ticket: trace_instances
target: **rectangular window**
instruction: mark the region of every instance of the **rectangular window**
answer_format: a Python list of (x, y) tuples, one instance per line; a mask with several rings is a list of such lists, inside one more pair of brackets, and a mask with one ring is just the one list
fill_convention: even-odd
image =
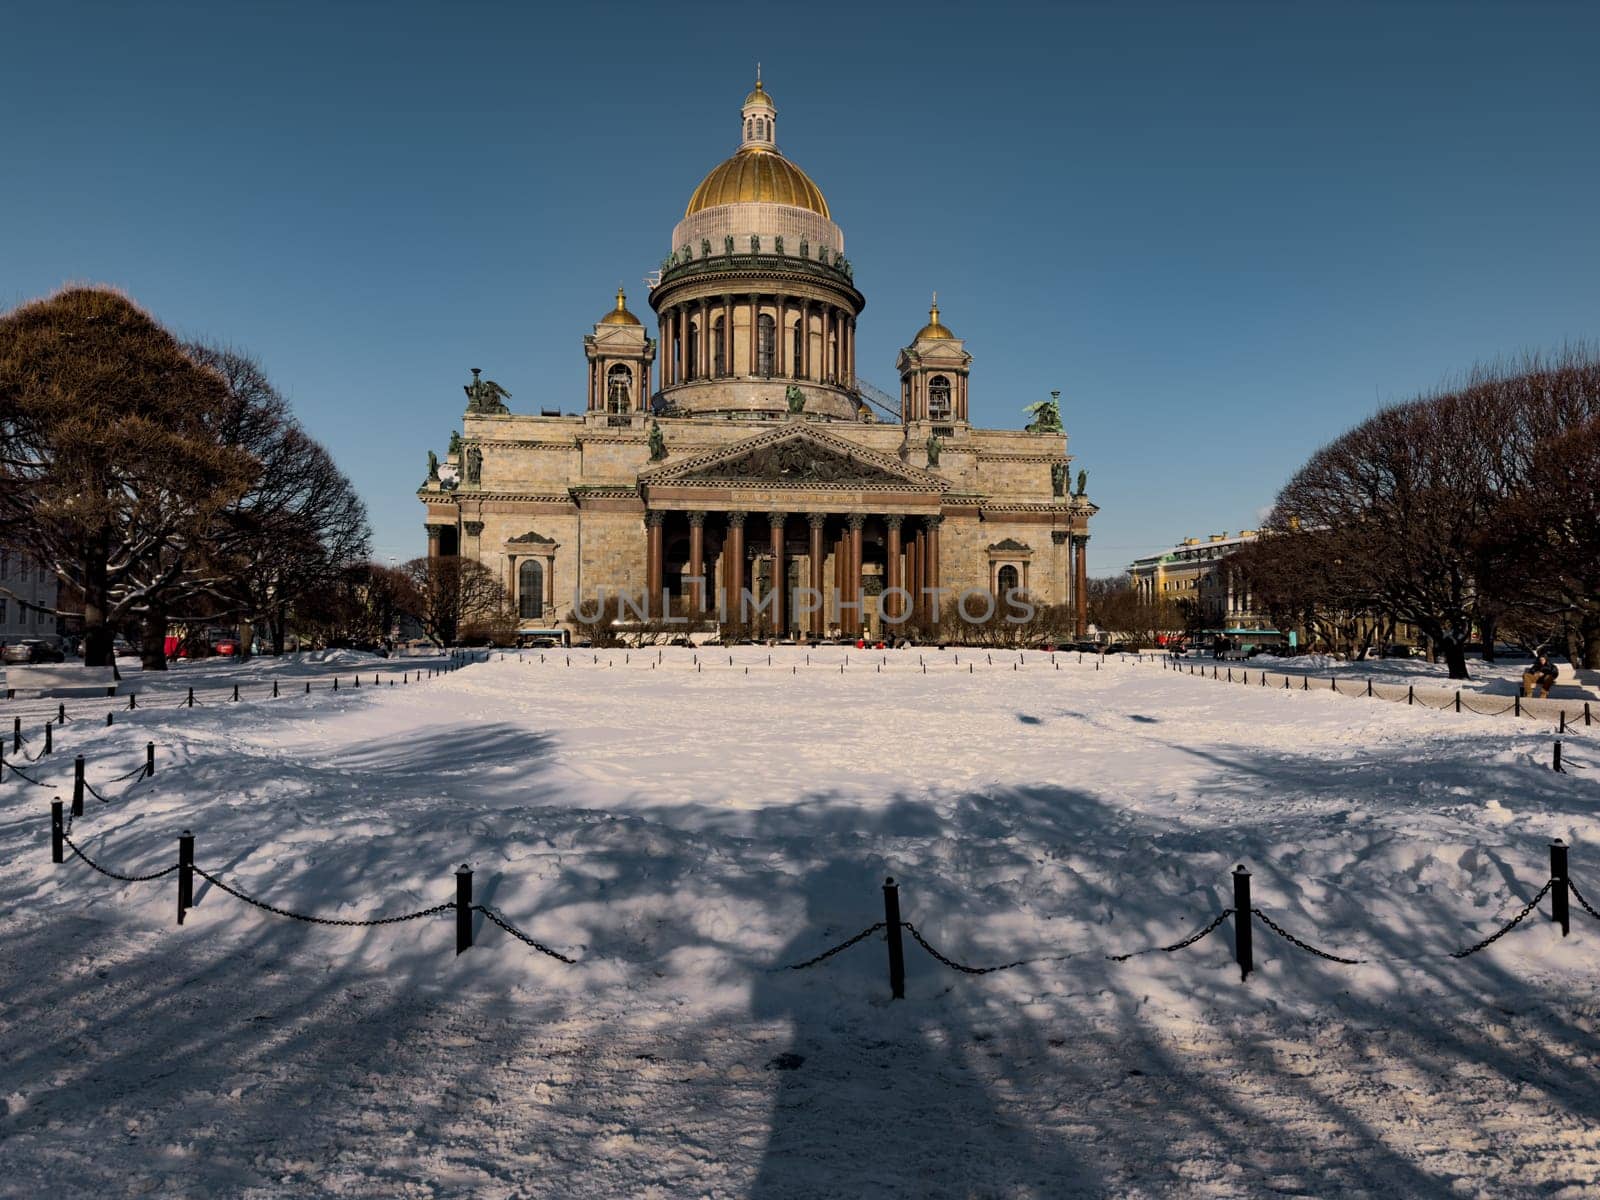
[(0, 626), (5, 626), (7, 619), (7, 598), (0, 598)]
[(9, 565), (10, 552), (4, 549), (0, 549), (0, 579), (5, 578), (8, 573)]

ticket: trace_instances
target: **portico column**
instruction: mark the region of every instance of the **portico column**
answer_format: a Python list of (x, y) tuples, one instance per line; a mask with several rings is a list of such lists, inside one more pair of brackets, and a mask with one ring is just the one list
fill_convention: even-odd
[(647, 538), (647, 563), (646, 582), (647, 596), (646, 613), (651, 616), (664, 616), (661, 593), (663, 585), (664, 565), (664, 544), (663, 527), (665, 512), (653, 509), (646, 514)]
[(927, 518), (928, 531), (926, 572), (927, 576), (927, 585), (930, 590), (930, 622), (936, 626), (940, 620), (939, 601), (936, 590), (940, 585), (940, 529), (943, 520), (943, 516), (935, 515)]
[(440, 557), (441, 537), (441, 531), (438, 525), (425, 525), (425, 532), (427, 540), (427, 558), (432, 559)]
[[(1067, 545), (1069, 537), (1068, 531), (1054, 530), (1051, 534), (1053, 547), (1052, 568), (1052, 583), (1055, 594), (1055, 603), (1061, 605), (1069, 604), (1071, 593), (1069, 583), (1070, 549)], [(1145, 583), (1141, 579), (1139, 586), (1142, 592)]]
[(784, 536), (787, 513), (773, 513), (769, 515), (770, 524), (772, 569), (772, 623), (775, 634), (780, 637), (786, 628), (784, 619), (785, 607), (786, 576), (784, 555), (785, 549)]
[(862, 580), (863, 552), (862, 533), (865, 517), (862, 513), (850, 513), (847, 519), (849, 531), (849, 547), (846, 554), (849, 559), (849, 599), (853, 606), (849, 611), (849, 631), (859, 638), (863, 628), (862, 602), (863, 598)]
[(815, 600), (816, 608), (811, 617), (811, 634), (821, 636), (825, 631), (827, 615), (824, 568), (823, 536), (826, 519), (825, 514), (813, 513), (808, 516), (810, 532), (809, 554), (811, 562), (811, 587), (817, 594)]
[(688, 515), (690, 531), (689, 574), (691, 578), (690, 589), (691, 612), (698, 617), (705, 611), (706, 584), (704, 578), (704, 526), (706, 513), (692, 510)]
[(842, 633), (846, 624), (842, 601), (848, 597), (846, 587), (848, 538), (847, 533), (842, 526), (833, 544), (833, 594), (831, 598), (831, 615)]
[(725, 572), (728, 591), (725, 602), (729, 622), (743, 627), (747, 613), (743, 612), (744, 570), (745, 563), (744, 542), (744, 525), (747, 513), (739, 511), (727, 513), (728, 532), (723, 553), (728, 557)]
[(1087, 577), (1086, 556), (1087, 534), (1073, 535), (1073, 545), (1075, 557), (1075, 581), (1076, 635), (1080, 638), (1087, 637)]
[[(885, 594), (891, 589), (902, 587), (900, 558), (901, 550), (901, 530), (903, 518), (900, 514), (890, 514), (884, 517), (887, 531), (886, 564), (887, 576)], [(886, 605), (885, 618), (893, 618), (897, 628), (902, 623), (900, 619), (904, 613), (903, 601), (896, 596), (890, 605)]]
[(913, 618), (919, 625), (922, 621), (924, 606), (924, 598), (922, 594), (921, 555), (923, 540), (923, 534), (920, 527), (915, 527), (907, 539), (905, 552), (906, 586), (911, 595), (911, 603), (910, 610)]

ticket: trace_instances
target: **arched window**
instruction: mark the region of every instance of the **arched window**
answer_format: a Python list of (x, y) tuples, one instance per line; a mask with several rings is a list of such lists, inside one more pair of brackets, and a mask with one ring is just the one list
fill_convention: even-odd
[(929, 383), (929, 420), (947, 420), (950, 416), (950, 403), (951, 385), (947, 377), (941, 375), (933, 376)]
[(625, 413), (629, 411), (632, 386), (632, 371), (626, 366), (619, 364), (611, 367), (607, 374), (607, 410), (612, 413)]
[(753, 121), (747, 117), (745, 131), (745, 136), (746, 140), (750, 140), (752, 137)]
[(543, 614), (544, 570), (540, 560), (530, 558), (523, 561), (518, 570), (518, 592), (519, 614), (521, 619), (541, 619)]
[(802, 320), (793, 325), (792, 336), (791, 373), (793, 377), (802, 378), (804, 324)]
[(725, 376), (727, 372), (727, 349), (725, 341), (725, 324), (722, 316), (714, 319), (712, 327), (714, 374), (719, 377)]
[(761, 314), (758, 319), (758, 361), (757, 370), (760, 375), (769, 376), (773, 373), (774, 367), (776, 335), (774, 318), (767, 314)]
[(1004, 597), (1017, 590), (1020, 582), (1018, 572), (1015, 566), (1007, 564), (1000, 567), (997, 576), (998, 594)]
[(685, 375), (686, 379), (695, 379), (699, 373), (698, 368), (699, 331), (697, 323), (691, 321), (688, 325), (687, 342), (684, 349)]

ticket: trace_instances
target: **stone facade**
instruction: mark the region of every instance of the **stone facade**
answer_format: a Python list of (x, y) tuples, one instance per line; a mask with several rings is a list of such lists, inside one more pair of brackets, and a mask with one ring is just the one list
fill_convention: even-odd
[(775, 149), (772, 101), (759, 83), (741, 108), (741, 148), (698, 188), (650, 298), (661, 336), (650, 339), (622, 295), (583, 341), (590, 370), (583, 416), (524, 415), (497, 403), (468, 405), (458, 448), (420, 490), (430, 553), (475, 556), (500, 577), (525, 630), (570, 623), (574, 603), (622, 591), (674, 612), (712, 620), (719, 602), (749, 589), (766, 605), (759, 624), (781, 634), (858, 634), (884, 632), (884, 617), (930, 616), (937, 601), (931, 590), (1022, 588), (1039, 604), (1076, 604), (1082, 618), (1085, 543), (1094, 504), (1066, 487), (1071, 461), (1064, 432), (975, 429), (967, 418), (971, 356), (937, 311), (897, 359), (902, 384), (898, 420), (879, 421), (855, 371), (855, 323), (865, 304), (820, 191)]

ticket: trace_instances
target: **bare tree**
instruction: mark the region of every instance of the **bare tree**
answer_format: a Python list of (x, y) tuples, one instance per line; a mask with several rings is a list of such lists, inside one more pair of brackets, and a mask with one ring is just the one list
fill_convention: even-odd
[(470, 623), (488, 621), (498, 612), (506, 608), (506, 591), (494, 574), (476, 560), (459, 556), (439, 556), (412, 559), (401, 568), (414, 591), (412, 616), (419, 622), (430, 638), (440, 645), (448, 645), (457, 641), (464, 626)]

